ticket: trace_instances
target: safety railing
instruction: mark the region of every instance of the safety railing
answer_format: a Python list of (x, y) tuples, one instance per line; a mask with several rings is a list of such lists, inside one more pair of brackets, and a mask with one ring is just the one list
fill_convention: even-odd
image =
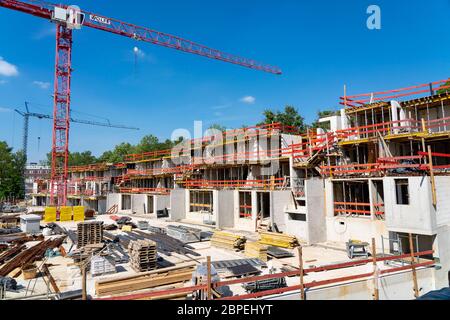
[(369, 203), (347, 202), (334, 202), (334, 210), (335, 216), (343, 216), (341, 215), (348, 216), (356, 217), (363, 216), (371, 216), (372, 212), (371, 208), (373, 207), (373, 214), (379, 217), (383, 217), (385, 213), (384, 210), (384, 203), (379, 203), (373, 204), (373, 206)]
[(274, 178), (273, 179), (259, 180), (186, 180), (180, 183), (186, 188), (194, 188), (207, 189), (212, 188), (216, 189), (237, 188), (263, 189), (265, 190), (278, 189), (276, 188), (286, 187), (286, 178)]
[(140, 188), (126, 187), (122, 187), (118, 189), (120, 193), (129, 194), (154, 194), (165, 195), (169, 195), (172, 189), (166, 188)]
[[(293, 277), (302, 275), (300, 270), (293, 271), (227, 280), (209, 284), (203, 283), (199, 285), (172, 289), (163, 290), (119, 296), (100, 298), (95, 300), (134, 300), (155, 298), (180, 294), (192, 294), (199, 291), (206, 291), (210, 288), (216, 288), (265, 280), (276, 279), (287, 277)], [(353, 274), (349, 276), (338, 277), (321, 280), (315, 280), (310, 282), (306, 282), (302, 285), (296, 285), (287, 287), (240, 295), (235, 295), (220, 298), (216, 300), (237, 300), (256, 299), (289, 292), (298, 291), (302, 289), (310, 289), (316, 287), (323, 287), (347, 283), (357, 280), (369, 279), (374, 276), (374, 272), (367, 272), (365, 273)], [(303, 270), (303, 275), (359, 266), (370, 264), (374, 262), (373, 258), (360, 260), (317, 267), (309, 268)], [(414, 269), (431, 267), (435, 265), (435, 260), (421, 261), (422, 259), (416, 259), (420, 261), (398, 267), (394, 267), (378, 271), (380, 276)], [(404, 259), (408, 259), (412, 257), (418, 258), (433, 255), (434, 250), (417, 252), (392, 256), (377, 257), (376, 261), (381, 262)]]
[(392, 100), (394, 99), (399, 100), (405, 98), (411, 99), (426, 95), (433, 95), (438, 92), (443, 91), (450, 91), (450, 85), (449, 83), (450, 79), (446, 79), (429, 83), (392, 90), (361, 94), (340, 97), (340, 104), (345, 106), (347, 108), (357, 108), (372, 103)]

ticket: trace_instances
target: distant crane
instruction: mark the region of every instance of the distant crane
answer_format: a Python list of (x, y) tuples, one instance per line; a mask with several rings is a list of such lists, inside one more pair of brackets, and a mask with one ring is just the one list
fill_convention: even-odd
[[(54, 116), (38, 113), (30, 112), (27, 101), (25, 104), (26, 113), (15, 108), (15, 112), (22, 116), (24, 118), (23, 135), (23, 151), (26, 159), (28, 154), (28, 147), (29, 125), (29, 121), (30, 117), (41, 119), (47, 119), (52, 120)], [(87, 120), (81, 120), (70, 117), (70, 121), (73, 123), (76, 123), (88, 125), (104, 127), (124, 129), (131, 130), (139, 130), (139, 128), (121, 125), (113, 124), (110, 123), (108, 119), (106, 123)]]
[(36, 0), (0, 0), (0, 7), (18, 11), (48, 20), (56, 24), (56, 50), (53, 106), (54, 104), (52, 151), (52, 162), (50, 202), (53, 206), (65, 206), (67, 199), (67, 190), (70, 116), (71, 92), (72, 60), (73, 30), (85, 27), (103, 31), (145, 42), (237, 65), (278, 75), (283, 72), (278, 67), (262, 64), (253, 60), (230, 54), (169, 34), (138, 26), (115, 19), (85, 11), (76, 6), (61, 4), (53, 4)]

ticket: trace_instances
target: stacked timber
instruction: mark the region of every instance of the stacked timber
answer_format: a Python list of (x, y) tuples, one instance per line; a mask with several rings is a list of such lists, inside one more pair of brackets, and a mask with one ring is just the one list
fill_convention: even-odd
[(91, 222), (82, 222), (77, 225), (77, 247), (80, 248), (90, 245), (102, 243), (103, 239), (103, 222), (97, 221)]
[(139, 240), (137, 241), (131, 241), (128, 248), (130, 256), (130, 263), (132, 268), (137, 272), (142, 272), (154, 270), (157, 268), (157, 257), (156, 242), (149, 240)]
[(245, 256), (246, 256), (250, 258), (258, 258), (266, 263), (268, 259), (267, 250), (268, 252), (268, 246), (260, 243), (258, 242), (246, 242), (245, 247)]
[(98, 280), (95, 285), (96, 293), (97, 296), (109, 296), (141, 290), (187, 282), (191, 280), (195, 267), (195, 263), (186, 263), (181, 265), (147, 272), (132, 276), (127, 276), (108, 278)]
[(294, 236), (283, 234), (268, 232), (260, 232), (260, 243), (277, 247), (288, 248), (294, 248), (298, 246), (299, 246), (298, 239)]
[(245, 241), (246, 243), (246, 238), (243, 236), (238, 235), (230, 233), (218, 231), (215, 231), (211, 239), (211, 245), (215, 247), (223, 248), (231, 250), (240, 250), (244, 249)]

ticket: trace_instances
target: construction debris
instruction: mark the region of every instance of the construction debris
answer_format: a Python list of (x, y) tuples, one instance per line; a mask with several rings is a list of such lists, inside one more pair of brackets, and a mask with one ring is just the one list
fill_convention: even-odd
[(137, 272), (142, 272), (154, 270), (156, 269), (157, 256), (156, 243), (150, 240), (139, 240), (137, 241), (131, 241), (128, 247), (129, 252), (130, 256), (131, 267)]
[(284, 278), (275, 278), (277, 279), (260, 280), (262, 281), (251, 282), (243, 285), (243, 286), (247, 293), (254, 293), (271, 290), (287, 287), (286, 279)]
[(266, 263), (268, 259), (267, 255), (268, 247), (268, 246), (262, 244), (258, 242), (246, 242), (245, 247), (245, 255), (250, 258), (258, 258)]
[(296, 237), (284, 234), (268, 232), (260, 232), (260, 243), (277, 247), (286, 248), (291, 248), (291, 249), (296, 247), (300, 245)]
[[(35, 261), (42, 260), (47, 250), (57, 248), (63, 243), (65, 237), (61, 237), (59, 238), (46, 240), (24, 251), (23, 251), (5, 264), (3, 266), (0, 270), (0, 276), (5, 277), (18, 268), (22, 268), (35, 262)], [(21, 272), (19, 272), (15, 277), (19, 276)]]
[(195, 269), (195, 263), (185, 263), (175, 267), (166, 268), (143, 273), (137, 275), (112, 278), (98, 280), (95, 285), (96, 293), (99, 296), (105, 296), (146, 289), (167, 285), (186, 282), (190, 280)]
[(95, 221), (91, 222), (82, 222), (77, 225), (77, 248), (81, 248), (87, 245), (94, 244), (100, 244), (103, 240), (103, 222)]
[(211, 239), (211, 246), (228, 249), (231, 250), (240, 250), (244, 249), (246, 238), (243, 236), (238, 235), (230, 233), (220, 231), (216, 231), (213, 235)]

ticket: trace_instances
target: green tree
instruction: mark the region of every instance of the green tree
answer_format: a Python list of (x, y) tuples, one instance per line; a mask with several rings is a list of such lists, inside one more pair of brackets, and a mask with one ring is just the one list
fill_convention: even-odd
[(123, 162), (126, 155), (137, 153), (137, 148), (129, 143), (122, 143), (118, 145), (111, 151), (107, 151), (100, 156), (99, 161), (100, 162), (113, 163), (118, 163)]
[(437, 91), (437, 94), (442, 94), (448, 92), (450, 92), (450, 80), (446, 82), (443, 86), (447, 88), (442, 89)]
[(25, 157), (22, 151), (19, 151), (15, 153), (12, 152), (12, 148), (9, 147), (6, 142), (0, 140), (0, 199), (15, 198), (24, 199), (24, 171), (26, 163)]
[(224, 132), (228, 129), (226, 127), (219, 124), (212, 124), (208, 129), (208, 130), (210, 129), (214, 129), (218, 130), (222, 132)]
[[(85, 151), (83, 152), (79, 152), (69, 153), (69, 166), (83, 166), (95, 163), (99, 160), (92, 154), (92, 152), (91, 151)], [(47, 165), (51, 165), (52, 161), (52, 153), (50, 152), (51, 153), (47, 153)]]
[(292, 126), (297, 128), (302, 132), (306, 130), (307, 126), (305, 123), (305, 119), (301, 116), (296, 108), (287, 104), (283, 112), (280, 111), (274, 112), (270, 110), (265, 110), (263, 114), (265, 118), (261, 124), (281, 123), (286, 126)]
[(160, 144), (159, 140), (156, 136), (149, 134), (151, 135), (144, 136), (136, 147), (136, 153), (143, 153), (155, 151), (160, 150)]
[(320, 128), (326, 130), (330, 130), (329, 124), (327, 123), (323, 123), (319, 122), (320, 119), (336, 115), (340, 114), (339, 113), (339, 111), (327, 110), (323, 110), (325, 111), (318, 111), (317, 116), (317, 120), (312, 123), (311, 127), (315, 129)]

